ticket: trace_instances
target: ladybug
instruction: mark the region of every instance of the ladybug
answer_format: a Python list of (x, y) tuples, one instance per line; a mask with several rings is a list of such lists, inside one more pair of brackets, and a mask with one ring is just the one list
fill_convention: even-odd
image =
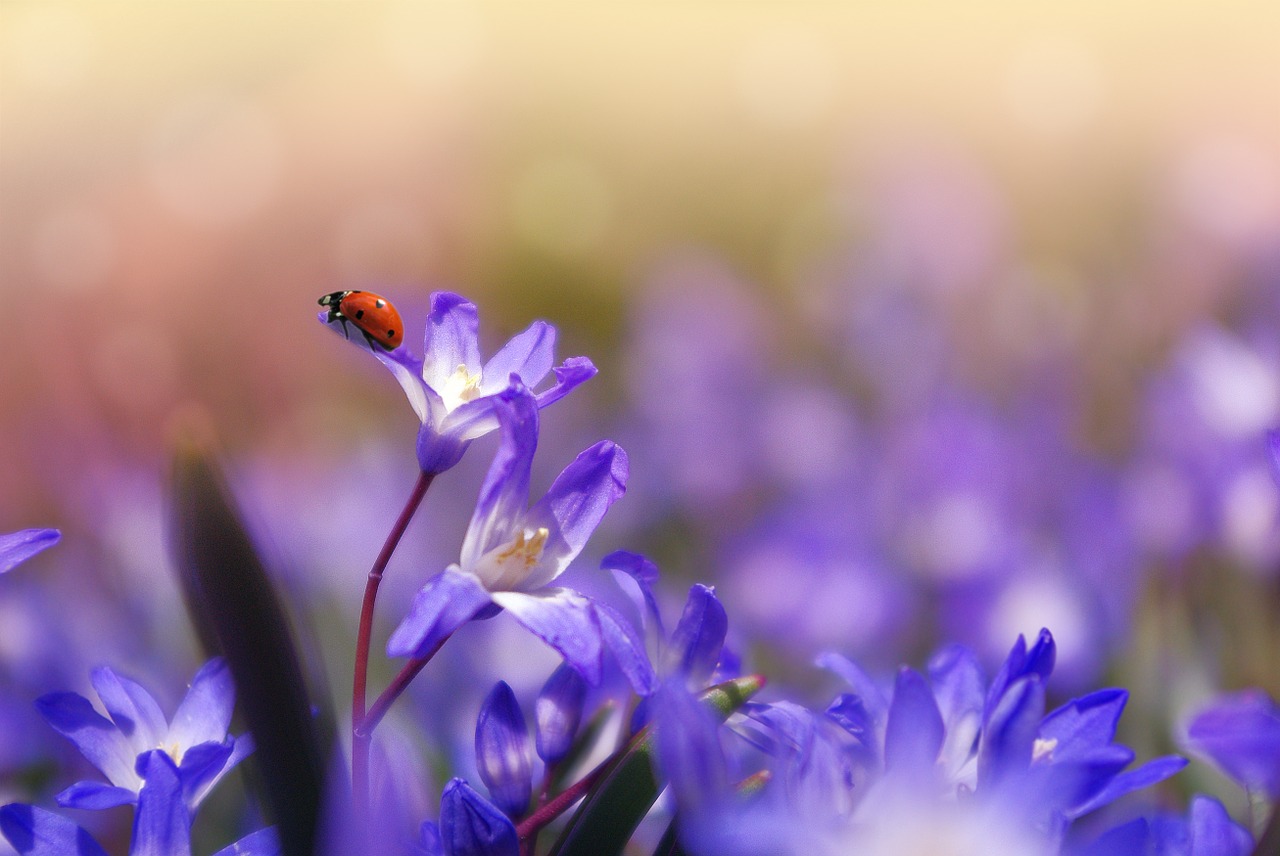
[(361, 332), (372, 347), (375, 343), (386, 350), (393, 350), (403, 343), (403, 324), (399, 313), (390, 302), (375, 293), (358, 290), (336, 291), (321, 297), (318, 303), (328, 309), (327, 322), (341, 321), (345, 335), (349, 338), (348, 320)]

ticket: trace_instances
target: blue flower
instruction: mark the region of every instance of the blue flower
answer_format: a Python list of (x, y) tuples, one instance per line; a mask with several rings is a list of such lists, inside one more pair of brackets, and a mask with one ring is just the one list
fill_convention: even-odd
[[(476, 306), (455, 293), (434, 292), (425, 332), (423, 359), (416, 358), (403, 347), (389, 352), (374, 348), (374, 354), (392, 372), (404, 390), (422, 425), (416, 443), (421, 470), (435, 474), (451, 468), (459, 461), (471, 441), (497, 428), (494, 407), (499, 395), (515, 380), (532, 389), (554, 370), (556, 383), (534, 397), (539, 409), (559, 399), (597, 372), (593, 364), (585, 357), (570, 358), (553, 370), (555, 328), (540, 320), (516, 336), (482, 365), (478, 341), (478, 316)], [(322, 323), (328, 313), (320, 313)]]
[[(180, 771), (166, 751), (150, 751), (138, 758), (137, 775), (144, 783), (138, 796), (131, 843), (129, 856), (191, 856), (190, 830), (191, 816)], [(21, 856), (106, 856), (106, 852), (84, 829), (60, 815), (26, 804), (9, 804), (0, 809), (0, 832)], [(274, 830), (267, 827), (219, 851), (215, 856), (277, 856), (281, 851)]]
[(441, 796), (440, 821), (438, 825), (429, 821), (422, 824), (417, 852), (423, 856), (518, 856), (520, 851), (517, 831), (509, 818), (461, 779), (455, 778), (446, 785)]
[(61, 536), (59, 530), (34, 528), (20, 531), (0, 536), (0, 574), (7, 572), (38, 553), (58, 542)]
[(136, 802), (146, 780), (142, 760), (158, 750), (175, 765), (187, 807), (193, 810), (221, 778), (253, 750), (249, 736), (231, 737), (227, 735), (234, 704), (234, 687), (229, 669), (223, 660), (215, 657), (199, 670), (172, 720), (167, 722), (157, 702), (145, 688), (103, 666), (91, 672), (91, 682), (108, 716), (101, 715), (86, 697), (70, 692), (50, 693), (37, 700), (37, 707), (52, 727), (76, 744), (83, 755), (106, 776), (110, 784), (81, 780), (57, 795), (58, 804), (68, 808), (103, 809)]
[(1280, 710), (1265, 692), (1256, 689), (1223, 696), (1196, 714), (1188, 725), (1186, 739), (1188, 748), (1209, 758), (1230, 777), (1247, 790), (1261, 793), (1272, 799), (1280, 798)]
[(1162, 814), (1138, 818), (1109, 830), (1091, 844), (1072, 851), (1075, 856), (1129, 856), (1134, 853), (1149, 856), (1247, 856), (1253, 851), (1254, 843), (1250, 832), (1232, 820), (1220, 802), (1212, 797), (1197, 794), (1193, 799), (1187, 817), (1181, 817)]
[(628, 472), (627, 454), (612, 442), (603, 441), (582, 452), (555, 480), (543, 499), (527, 508), (531, 464), (538, 440), (538, 399), (522, 385), (514, 383), (488, 404), (502, 429), (502, 441), (484, 483), (462, 547), (460, 561), (428, 581), (415, 597), (409, 612), (390, 638), (386, 651), (392, 657), (422, 657), (432, 651), (463, 623), (502, 608), (563, 656), (592, 685), (600, 683), (603, 651), (607, 645), (628, 667), (639, 692), (652, 680), (635, 670), (648, 663), (635, 635), (618, 627), (613, 615), (576, 590), (552, 585), (582, 549), (608, 509), (625, 491)]

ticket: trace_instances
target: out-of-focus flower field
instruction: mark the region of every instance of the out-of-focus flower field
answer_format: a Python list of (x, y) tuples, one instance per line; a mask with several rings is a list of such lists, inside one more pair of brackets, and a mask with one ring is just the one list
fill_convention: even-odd
[[(494, 395), (490, 422), (457, 466), (443, 465), (389, 562), (372, 628), (371, 699), (413, 658), (457, 632), (389, 714), (372, 747), (373, 787), (396, 791), (406, 835), (438, 817), (446, 838), (415, 853), (506, 853), (504, 842), (466, 850), (445, 823), (487, 779), (496, 824), (513, 823), (528, 854), (527, 822), (548, 799), (485, 770), (477, 713), (506, 723), (485, 738), (501, 748), (562, 657), (583, 676), (604, 662), (586, 707), (640, 693), (640, 722), (692, 724), (697, 706), (654, 687), (765, 673), (764, 702), (729, 721), (765, 757), (788, 698), (818, 710), (850, 680), (827, 652), (858, 663), (866, 725), (932, 721), (917, 685), (893, 670), (956, 642), (986, 675), (1035, 676), (1040, 714), (1107, 685), (1130, 692), (1117, 738), (1143, 761), (1177, 752), (1193, 759), (1185, 771), (1105, 807), (1101, 797), (1053, 810), (1076, 824), (1061, 852), (1127, 852), (1104, 830), (1156, 808), (1182, 814), (1194, 794), (1211, 794), (1257, 839), (1280, 785), (1240, 763), (1234, 736), (1265, 733), (1277, 746), (1249, 750), (1280, 765), (1280, 632), (1280, 490), (1267, 432), (1280, 427), (1280, 6), (1261, 3), (644, 3), (10, 2), (0, 6), (0, 533), (56, 526), (62, 541), (0, 577), (0, 802), (52, 806), (69, 782), (95, 776), (39, 697), (59, 690), (87, 694), (101, 665), (141, 682), (170, 714), (206, 657), (180, 591), (172, 490), (173, 453), (190, 423), (211, 426), (233, 496), (290, 617), (313, 700), (352, 750), (351, 679), (366, 576), (426, 464), (422, 445), (449, 434), (406, 403), (391, 354), (323, 329), (316, 298), (352, 288), (384, 294), (403, 315), (410, 370), (438, 393), (423, 325), (448, 315), (432, 294), (455, 291), (477, 305), (483, 359), (539, 318), (558, 330), (554, 362), (586, 354), (600, 373), (550, 407), (464, 360), (457, 402)], [(671, 811), (684, 818), (687, 852), (755, 852), (724, 832), (740, 815), (706, 799), (706, 743), (660, 750), (671, 786), (628, 852), (654, 852)], [(168, 742), (126, 764), (137, 811), (195, 811), (192, 773)], [(209, 853), (263, 825), (236, 783), (212, 793), (194, 830), (197, 853)], [(727, 615), (726, 647), (664, 635), (693, 585)], [(512, 582), (479, 559), (500, 531), (528, 553), (532, 576)], [(69, 814), (114, 853), (129, 848), (130, 814)], [(423, 584), (460, 561), (449, 604), (478, 598), (447, 630)], [(697, 654), (627, 666), (635, 635)], [(1032, 642), (1053, 632), (1047, 660), (1005, 661), (1019, 633)], [(547, 586), (572, 558), (555, 621), (589, 621), (549, 629)], [(996, 680), (982, 715), (987, 735), (1014, 694)], [(662, 577), (605, 561), (618, 548), (648, 556)], [(604, 505), (589, 524), (555, 502), (579, 494)], [(502, 516), (549, 491), (547, 521)], [(772, 801), (769, 830), (795, 828), (794, 804)], [(980, 773), (947, 781), (990, 794), (995, 759)], [(867, 853), (912, 853), (901, 840), (859, 839)], [(929, 668), (943, 719), (952, 671)], [(588, 446), (614, 463), (564, 471)], [(217, 705), (210, 741), (231, 740)], [(606, 469), (627, 494), (609, 508)], [(500, 606), (520, 619), (468, 622)], [(852, 735), (847, 707), (830, 714)], [(1037, 741), (1067, 740), (1045, 724)], [(1112, 797), (1139, 786), (1096, 785)]]

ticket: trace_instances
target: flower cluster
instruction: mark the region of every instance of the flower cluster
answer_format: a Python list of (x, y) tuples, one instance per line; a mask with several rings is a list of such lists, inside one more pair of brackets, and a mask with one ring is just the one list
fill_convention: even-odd
[[(537, 321), (482, 364), (476, 307), (456, 294), (432, 296), (421, 356), (367, 342), (402, 387), (421, 424), (415, 441), (419, 480), (368, 574), (356, 640), (349, 719), (332, 745), (326, 803), (285, 812), (304, 790), (280, 775), (263, 776), (262, 801), (218, 856), (366, 852), (423, 856), (512, 856), (644, 853), (697, 856), (789, 854), (1084, 856), (1242, 856), (1280, 836), (1280, 818), (1242, 825), (1216, 797), (1196, 793), (1183, 815), (1166, 810), (1174, 776), (1190, 763), (1178, 754), (1144, 760), (1116, 737), (1129, 692), (1109, 687), (1052, 705), (1059, 644), (1046, 628), (1029, 645), (1021, 635), (989, 679), (982, 650), (956, 643), (939, 648), (922, 672), (905, 666), (887, 675), (834, 651), (819, 655), (808, 685), (838, 679), (842, 685), (828, 703), (815, 705), (788, 672), (757, 700), (766, 680), (742, 666), (751, 641), (730, 635), (730, 613), (714, 587), (694, 583), (673, 625), (655, 563), (640, 553), (615, 549), (591, 573), (569, 574), (610, 509), (627, 492), (631, 460), (617, 443), (602, 439), (573, 458), (538, 499), (530, 501), (542, 410), (596, 373), (589, 360), (574, 357), (553, 369), (555, 328)], [(246, 615), (276, 615), (271, 610), (210, 608), (198, 595), (217, 583), (201, 579), (187, 599), (198, 623), (226, 649), (199, 669), (171, 719), (144, 686), (104, 666), (89, 674), (97, 702), (75, 692), (40, 696), (36, 709), (104, 778), (76, 781), (52, 796), (65, 809), (132, 811), (131, 856), (190, 856), (194, 822), (208, 795), (242, 761), (264, 763), (291, 705), (256, 703), (297, 676), (262, 674), (261, 651), (224, 640), (269, 639), (289, 649), (288, 633), (263, 634)], [(492, 688), (465, 718), (464, 737), (444, 726), (409, 734), (403, 754), (424, 753), (433, 763), (403, 764), (379, 727), (410, 686), (438, 680), (424, 669), (466, 626), (505, 615), (538, 640), (529, 651), (559, 660), (536, 693), (515, 674), (427, 693), (456, 704), (476, 685)], [(376, 601), (390, 557), (435, 479), (458, 464), (473, 441), (493, 431), (498, 439), (454, 558), (421, 566), (412, 600), (398, 605), (383, 648), (396, 674), (369, 704)], [(1181, 739), (1186, 751), (1209, 761), (1246, 790), (1257, 807), (1280, 798), (1280, 708), (1258, 690), (1213, 700), (1189, 720)], [(871, 555), (858, 504), (841, 505), (847, 481), (832, 478), (821, 494), (842, 523), (807, 512), (823, 503), (796, 502), (802, 512), (737, 545), (736, 562), (767, 544), (810, 566)], [(26, 802), (0, 807), (0, 835), (23, 856), (101, 855), (107, 850), (73, 820)], [(956, 426), (971, 460), (999, 460), (981, 413), (954, 402), (933, 416)], [(967, 578), (1011, 561), (992, 540), (921, 559)], [(249, 542), (229, 510), (215, 528), (179, 527), (187, 553), (225, 557), (222, 546)], [(979, 474), (971, 467), (909, 474), (906, 492), (919, 499), (974, 488)], [(0, 538), (0, 574), (58, 540), (54, 530), (29, 530)], [(980, 520), (959, 506), (918, 528), (964, 534)], [(301, 714), (285, 728), (285, 742), (303, 744), (330, 719), (321, 700), (316, 723)], [(807, 607), (848, 618), (857, 601), (839, 589)], [(752, 443), (739, 437), (704, 454), (740, 462)], [(241, 706), (249, 735), (231, 736), (237, 682), (252, 703)], [(918, 462), (937, 450), (906, 437), (899, 461)], [(261, 586), (244, 597), (272, 598), (271, 584), (248, 573), (239, 578)], [(750, 342), (726, 344), (725, 362), (744, 361)], [(394, 723), (409, 730), (429, 720), (417, 709)], [(206, 514), (219, 495), (206, 490), (190, 513)], [(253, 830), (260, 810), (276, 825)], [(739, 373), (733, 381), (750, 392), (751, 378)], [(188, 573), (219, 573), (216, 561)], [(792, 604), (779, 603), (783, 631)], [(847, 582), (859, 573), (845, 566), (837, 575)]]

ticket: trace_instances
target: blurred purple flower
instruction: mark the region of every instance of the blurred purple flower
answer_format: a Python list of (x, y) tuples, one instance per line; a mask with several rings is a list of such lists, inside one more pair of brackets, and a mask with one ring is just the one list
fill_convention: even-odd
[(1220, 697), (1193, 717), (1186, 728), (1186, 744), (1189, 749), (1208, 758), (1230, 777), (1247, 790), (1264, 793), (1273, 800), (1280, 796), (1280, 709), (1263, 690), (1252, 689)]
[[(592, 685), (600, 682), (603, 650), (608, 646), (623, 663), (647, 666), (647, 659), (634, 634), (618, 632), (611, 615), (582, 593), (551, 585), (578, 555), (612, 503), (624, 494), (628, 472), (627, 454), (612, 442), (603, 441), (581, 453), (555, 480), (545, 496), (531, 508), (527, 508), (531, 464), (538, 440), (538, 400), (518, 383), (495, 397), (489, 405), (502, 429), (501, 443), (488, 474), (462, 546), (460, 561), (428, 581), (415, 598), (408, 614), (390, 637), (386, 651), (393, 657), (423, 657), (468, 620), (504, 609), (563, 656)], [(644, 669), (628, 672), (640, 692), (650, 691)]]
[(75, 783), (57, 796), (59, 804), (68, 808), (103, 809), (138, 801), (146, 777), (141, 769), (142, 758), (154, 750), (160, 750), (175, 765), (187, 806), (193, 811), (215, 785), (229, 771), (252, 751), (252, 741), (247, 735), (236, 738), (227, 735), (234, 705), (234, 686), (226, 662), (215, 657), (199, 670), (172, 720), (167, 723), (157, 702), (145, 688), (105, 667), (96, 668), (90, 676), (94, 688), (107, 713), (106, 717), (97, 712), (88, 698), (67, 691), (45, 695), (36, 701), (41, 713), (53, 728), (73, 742), (85, 757), (106, 776), (110, 784), (88, 780)]
[(8, 534), (0, 535), (0, 574), (10, 571), (23, 562), (59, 541), (61, 536), (59, 530), (34, 528)]
[[(138, 797), (129, 856), (191, 856), (190, 828), (191, 817), (181, 773), (167, 752), (154, 749), (137, 758), (137, 773), (143, 783)], [(0, 809), (0, 832), (21, 856), (105, 856), (106, 852), (88, 833), (73, 822), (54, 813), (25, 804), (9, 804)], [(274, 829), (268, 828), (254, 833), (218, 852), (215, 856), (277, 856), (281, 852)]]
[[(404, 390), (422, 425), (417, 438), (418, 459), (423, 472), (439, 473), (457, 464), (471, 441), (497, 428), (493, 404), (514, 379), (529, 387), (537, 386), (552, 370), (556, 330), (540, 320), (513, 338), (486, 363), (481, 363), (478, 339), (478, 315), (475, 305), (456, 294), (441, 291), (433, 294), (425, 332), (423, 359), (418, 359), (403, 347), (389, 352), (374, 348), (374, 355), (391, 371)], [(539, 408), (554, 402), (596, 373), (594, 365), (586, 357), (573, 357), (554, 369), (556, 383), (534, 397)], [(328, 312), (320, 313), (321, 322), (326, 322)]]
[(1185, 818), (1163, 814), (1140, 817), (1109, 830), (1091, 844), (1070, 850), (1073, 856), (1130, 856), (1137, 853), (1146, 856), (1247, 856), (1253, 851), (1254, 841), (1248, 830), (1233, 821), (1219, 801), (1210, 796), (1196, 795)]

